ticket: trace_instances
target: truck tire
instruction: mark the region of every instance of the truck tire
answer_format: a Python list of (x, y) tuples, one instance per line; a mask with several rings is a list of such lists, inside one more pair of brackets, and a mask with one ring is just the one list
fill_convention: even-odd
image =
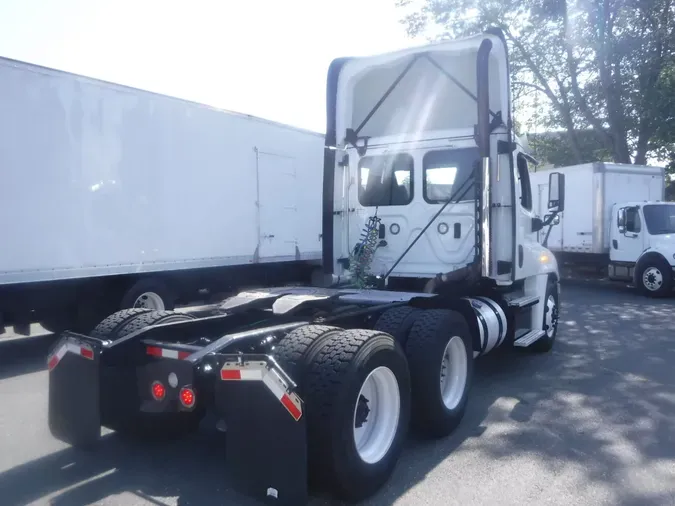
[(132, 308), (146, 308), (157, 311), (173, 310), (176, 302), (176, 294), (161, 280), (150, 278), (138, 280), (123, 296), (121, 303), (121, 309)]
[(405, 356), (400, 345), (391, 335), (373, 330), (351, 329), (330, 335), (310, 365), (304, 382), (307, 423), (308, 462), (311, 483), (327, 486), (336, 496), (349, 501), (359, 501), (375, 493), (390, 477), (402, 451), (410, 415), (410, 381)]
[(407, 306), (403, 306), (390, 309), (386, 311), (380, 316), (373, 329), (390, 334), (404, 347), (405, 347), (410, 331), (417, 318), (422, 313), (419, 309)]
[(544, 300), (545, 302), (542, 329), (547, 333), (526, 349), (542, 353), (551, 351), (554, 345), (558, 329), (559, 305), (559, 300), (557, 284), (554, 280), (549, 279)]
[(328, 337), (335, 333), (342, 332), (341, 328), (323, 325), (308, 325), (295, 329), (288, 334), (273, 348), (273, 355), (283, 369), (298, 386), (299, 394), (302, 398), (303, 394), (302, 389), (304, 376), (309, 365), (314, 359), (317, 354)]
[(662, 297), (667, 296), (672, 293), (673, 287), (673, 270), (666, 260), (659, 256), (655, 256), (640, 262), (637, 267), (636, 278), (637, 289), (644, 295), (650, 297)]
[(421, 313), (412, 328), (406, 347), (406, 354), (410, 371), (412, 390), (412, 425), (422, 435), (428, 437), (443, 437), (451, 433), (460, 423), (465, 412), (473, 376), (474, 363), (473, 356), (473, 340), (466, 320), (460, 313), (450, 310), (426, 310)]
[[(143, 440), (160, 440), (177, 438), (189, 434), (197, 429), (204, 415), (203, 410), (197, 409), (191, 412), (169, 413), (146, 413), (138, 412), (132, 417), (106, 425), (122, 436)], [(191, 315), (169, 311), (154, 311), (143, 308), (136, 308), (119, 311), (107, 318), (97, 326), (94, 332), (98, 338), (113, 341), (124, 337), (138, 330), (153, 325), (189, 320), (194, 319)], [(107, 380), (113, 382), (124, 382), (126, 378), (120, 378), (116, 370), (112, 370), (107, 376)]]
[(152, 311), (151, 309), (143, 308), (136, 308), (132, 309), (127, 309), (116, 312), (106, 318), (93, 329), (90, 336), (92, 337), (104, 340), (113, 340), (120, 336), (118, 335), (129, 322), (141, 315)]

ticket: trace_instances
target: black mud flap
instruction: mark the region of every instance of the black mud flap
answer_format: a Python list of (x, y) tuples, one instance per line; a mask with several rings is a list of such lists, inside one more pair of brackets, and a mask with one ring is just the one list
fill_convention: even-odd
[(224, 419), (227, 425), (226, 458), (227, 467), (235, 488), (242, 493), (271, 504), (287, 506), (300, 506), (308, 503), (306, 429), (303, 403), (297, 395), (290, 390), (288, 378), (279, 368), (268, 369), (268, 356), (261, 360), (244, 362), (239, 364), (224, 361), (214, 390), (216, 410)]
[(100, 401), (99, 389), (100, 381), (99, 373), (100, 355), (100, 345), (88, 340), (85, 341), (66, 333), (52, 349), (48, 357), (49, 379), (48, 422), (51, 433), (56, 438), (71, 445), (84, 447), (92, 445), (99, 439), (101, 432)]

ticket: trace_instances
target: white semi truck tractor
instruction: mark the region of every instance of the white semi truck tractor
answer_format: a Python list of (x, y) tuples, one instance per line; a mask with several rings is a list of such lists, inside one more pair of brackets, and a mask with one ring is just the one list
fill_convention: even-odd
[(513, 131), (507, 48), (501, 32), (492, 31), (472, 37), (370, 57), (334, 60), (328, 72), (326, 145), (323, 174), (323, 267), (322, 286), (261, 289), (242, 292), (196, 314), (133, 309), (111, 314), (89, 336), (65, 331), (49, 357), (49, 424), (53, 436), (72, 445), (94, 446), (103, 426), (142, 437), (181, 436), (195, 429), (211, 411), (228, 438), (224, 457), (231, 483), (246, 493), (273, 503), (298, 506), (308, 501), (308, 482), (346, 500), (360, 500), (376, 492), (389, 479), (400, 456), (409, 429), (436, 439), (450, 434), (462, 420), (470, 397), (475, 359), (503, 346), (546, 352), (555, 344), (560, 303), (559, 276), (555, 257), (536, 240), (536, 234), (564, 209), (564, 177), (554, 172), (549, 178), (548, 219), (535, 217), (526, 157)]

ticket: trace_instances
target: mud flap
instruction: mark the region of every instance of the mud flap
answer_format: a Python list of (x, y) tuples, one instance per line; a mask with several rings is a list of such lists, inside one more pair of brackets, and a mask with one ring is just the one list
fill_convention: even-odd
[(77, 338), (66, 335), (54, 346), (48, 358), (49, 377), (48, 422), (51, 433), (55, 438), (74, 446), (90, 446), (99, 439), (101, 432), (100, 403), (99, 386), (100, 347), (93, 343), (85, 342)]
[(214, 390), (216, 411), (227, 423), (226, 464), (235, 488), (242, 493), (271, 504), (287, 506), (300, 506), (308, 503), (306, 429), (302, 402), (297, 395), (283, 389), (289, 385), (283, 380), (284, 372), (266, 368), (264, 362), (242, 364), (243, 368), (224, 364)]

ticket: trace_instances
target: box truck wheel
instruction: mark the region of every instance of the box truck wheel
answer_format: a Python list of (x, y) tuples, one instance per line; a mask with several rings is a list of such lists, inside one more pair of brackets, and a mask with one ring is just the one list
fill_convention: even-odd
[(121, 308), (146, 308), (158, 311), (171, 310), (175, 308), (176, 296), (166, 283), (157, 279), (149, 278), (140, 280), (133, 285), (123, 296), (121, 304)]
[[(191, 412), (165, 413), (144, 413), (136, 411), (130, 416), (117, 416), (115, 412), (105, 414), (105, 407), (104, 414), (105, 425), (122, 435), (145, 440), (170, 439), (180, 437), (197, 429), (204, 415), (204, 411), (198, 408)], [(100, 339), (116, 340), (148, 326), (164, 323), (170, 323), (194, 319), (191, 315), (169, 311), (150, 311), (144, 308), (135, 308), (120, 311), (107, 318), (97, 326), (93, 333)], [(106, 391), (118, 394), (126, 388), (137, 388), (135, 380), (130, 384), (126, 375), (121, 375), (119, 370), (112, 369), (105, 375)], [(102, 403), (107, 400), (102, 397)]]
[(556, 281), (549, 279), (546, 290), (544, 312), (542, 327), (546, 334), (527, 348), (537, 352), (548, 352), (552, 350), (558, 330), (559, 304), (558, 289)]
[(652, 297), (661, 297), (669, 295), (672, 291), (673, 287), (673, 272), (672, 268), (664, 258), (659, 255), (650, 255), (650, 256), (640, 260), (636, 269), (636, 282), (638, 290), (644, 295)]
[(311, 481), (329, 487), (338, 497), (351, 501), (359, 501), (373, 494), (388, 480), (403, 449), (410, 412), (410, 381), (404, 351), (391, 335), (373, 330), (351, 329), (330, 335), (308, 368), (304, 384), (307, 412), (308, 462)]
[(406, 306), (389, 309), (380, 316), (373, 329), (383, 332), (388, 333), (395, 337), (400, 344), (405, 347), (410, 331), (417, 318), (421, 313), (420, 309)]
[(466, 321), (459, 312), (448, 310), (426, 310), (421, 313), (412, 327), (406, 346), (406, 353), (410, 370), (412, 390), (412, 425), (423, 435), (433, 437), (442, 437), (452, 432), (458, 425), (463, 417), (466, 408), (474, 368), (472, 337)]

